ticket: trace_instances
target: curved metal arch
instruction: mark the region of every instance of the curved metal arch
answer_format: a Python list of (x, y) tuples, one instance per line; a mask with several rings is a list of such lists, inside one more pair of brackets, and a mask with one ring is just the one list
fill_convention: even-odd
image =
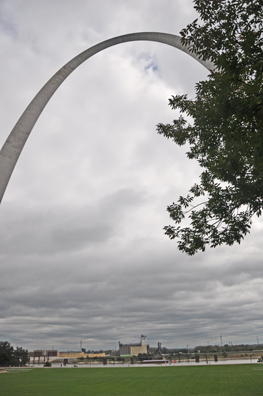
[(7, 186), (17, 161), (34, 125), (48, 102), (53, 95), (66, 78), (80, 65), (89, 58), (101, 51), (112, 46), (126, 42), (137, 41), (151, 41), (163, 43), (172, 46), (185, 52), (197, 60), (209, 70), (214, 70), (214, 65), (209, 61), (204, 61), (198, 58), (198, 56), (192, 52), (186, 47), (182, 45), (180, 37), (175, 35), (155, 32), (143, 32), (139, 33), (133, 33), (124, 35), (109, 39), (89, 48), (75, 57), (60, 69), (42, 88), (33, 99), (19, 119), (4, 144), (0, 152), (0, 202), (1, 202)]

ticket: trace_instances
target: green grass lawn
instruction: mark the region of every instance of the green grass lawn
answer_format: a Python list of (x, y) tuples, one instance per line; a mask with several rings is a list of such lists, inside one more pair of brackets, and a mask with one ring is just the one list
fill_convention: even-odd
[(6, 396), (34, 396), (102, 396), (129, 395), (139, 396), (200, 395), (237, 396), (244, 396), (263, 395), (263, 365), (250, 364), (246, 365), (177, 367), (103, 368), (60, 368), (36, 369), (21, 371), (16, 371), (0, 374), (0, 396)]

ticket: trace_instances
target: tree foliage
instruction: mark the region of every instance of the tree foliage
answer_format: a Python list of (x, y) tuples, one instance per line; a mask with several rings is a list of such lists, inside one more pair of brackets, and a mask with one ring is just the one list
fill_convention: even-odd
[(28, 350), (26, 350), (20, 347), (16, 347), (16, 350), (9, 342), (5, 341), (4, 342), (0, 342), (0, 366), (4, 367), (9, 366), (22, 366), (28, 363), (29, 359)]
[[(179, 118), (167, 125), (161, 124), (157, 125), (157, 131), (180, 146), (187, 144), (189, 148), (187, 154), (188, 158), (197, 160), (202, 169), (199, 183), (191, 187), (187, 196), (168, 206), (168, 212), (176, 225), (165, 226), (165, 232), (171, 239), (178, 238), (178, 249), (192, 256), (199, 250), (204, 251), (206, 246), (215, 247), (222, 244), (231, 245), (236, 242), (240, 242), (250, 230), (253, 215), (261, 216), (263, 201), (263, 89), (262, 81), (263, 61), (263, 0), (194, 0), (195, 7), (200, 17), (200, 24), (198, 18), (180, 32), (183, 44), (187, 45), (203, 59), (209, 59), (214, 63), (215, 67), (206, 80), (196, 84), (196, 94), (194, 99), (190, 99), (185, 95), (175, 95), (169, 101), (169, 105), (180, 112)], [(181, 225), (183, 219), (186, 225)]]

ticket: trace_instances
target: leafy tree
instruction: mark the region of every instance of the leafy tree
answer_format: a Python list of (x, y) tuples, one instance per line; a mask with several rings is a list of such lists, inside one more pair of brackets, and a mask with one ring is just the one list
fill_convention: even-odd
[(14, 350), (10, 343), (9, 344), (6, 340), (5, 342), (0, 342), (0, 366), (4, 367), (7, 366), (11, 365), (11, 363), (13, 359), (13, 354)]
[[(170, 205), (167, 209), (175, 224), (164, 227), (166, 233), (170, 239), (178, 238), (178, 249), (192, 256), (199, 250), (204, 251), (207, 245), (213, 247), (223, 244), (231, 245), (242, 240), (250, 230), (253, 215), (261, 216), (263, 204), (263, 87), (262, 82), (263, 60), (263, 0), (194, 0), (195, 8), (199, 14), (201, 23), (196, 20), (181, 31), (182, 41), (203, 59), (209, 59), (214, 63), (215, 67), (206, 80), (196, 84), (196, 97), (190, 100), (186, 95), (175, 95), (169, 101), (171, 108), (179, 110), (180, 117), (168, 125), (161, 124), (157, 125), (157, 131), (180, 146), (185, 144), (189, 145), (188, 158), (197, 160), (202, 169), (199, 183), (191, 187), (186, 197), (181, 196), (177, 202)], [(182, 221), (186, 222), (185, 226), (180, 225)]]
[(6, 342), (0, 342), (0, 366), (20, 366), (25, 365), (28, 361), (29, 360), (28, 351), (18, 346), (15, 350), (13, 347), (9, 342), (5, 341)]
[[(17, 364), (23, 366), (28, 363), (29, 359), (28, 350), (26, 350), (21, 347), (16, 347), (13, 354), (14, 360)], [(15, 363), (14, 365), (16, 365)]]

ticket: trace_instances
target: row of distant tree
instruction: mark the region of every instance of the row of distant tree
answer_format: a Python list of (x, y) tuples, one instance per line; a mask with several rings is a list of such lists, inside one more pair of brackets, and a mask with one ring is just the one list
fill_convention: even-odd
[[(192, 349), (184, 348), (168, 349), (164, 347), (162, 348), (161, 349), (162, 354), (167, 355), (175, 355), (179, 353), (182, 354), (197, 353), (209, 353), (230, 352), (235, 352), (261, 350), (263, 350), (263, 344), (250, 345), (246, 344), (242, 344), (234, 345), (230, 344), (226, 344), (224, 345), (214, 345), (196, 346), (196, 347)], [(154, 349), (150, 348), (151, 353), (154, 353)]]
[(206, 353), (223, 352), (221, 351), (230, 352), (241, 352), (246, 351), (251, 352), (255, 350), (263, 350), (263, 345), (250, 345), (246, 344), (232, 345), (226, 344), (221, 346), (217, 345), (213, 345), (201, 346), (196, 347), (195, 350), (199, 350), (202, 353)]
[(0, 342), (0, 367), (15, 366), (22, 366), (28, 363), (29, 359), (29, 357), (28, 350), (22, 348), (17, 346), (15, 349), (9, 342), (5, 341), (4, 342)]

